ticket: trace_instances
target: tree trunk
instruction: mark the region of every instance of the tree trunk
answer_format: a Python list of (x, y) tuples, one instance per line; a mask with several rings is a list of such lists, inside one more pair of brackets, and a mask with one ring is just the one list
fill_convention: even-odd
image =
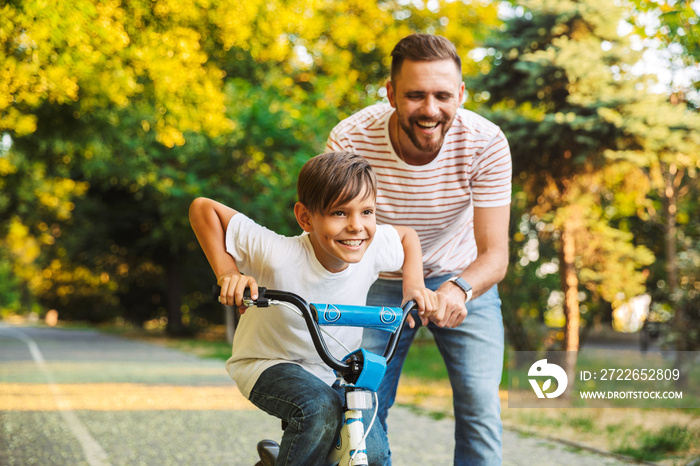
[(571, 392), (575, 378), (575, 373), (577, 358), (577, 352), (579, 348), (580, 310), (578, 295), (578, 288), (579, 282), (575, 266), (576, 247), (575, 240), (575, 231), (578, 226), (577, 218), (568, 218), (565, 222), (561, 232), (561, 249), (560, 270), (564, 295), (564, 311), (566, 320), (565, 335), (564, 339), (566, 355), (564, 368), (569, 381), (564, 397), (570, 397)]
[(579, 345), (580, 310), (578, 296), (578, 288), (579, 282), (575, 267), (575, 256), (576, 248), (574, 236), (575, 222), (569, 219), (565, 224), (561, 234), (561, 270), (562, 286), (564, 294), (564, 311), (566, 319), (565, 338), (565, 351), (578, 351)]
[(675, 173), (675, 168), (672, 164), (664, 170), (664, 180), (665, 184), (663, 200), (664, 199), (665, 230), (664, 234), (666, 262), (667, 281), (671, 300), (675, 302), (675, 294), (678, 284), (677, 247), (676, 243), (677, 231), (676, 217), (677, 209), (677, 191), (673, 181)]
[(182, 301), (182, 278), (180, 268), (176, 258), (172, 257), (168, 261), (166, 268), (167, 286), (167, 314), (168, 318), (166, 330), (169, 336), (181, 336), (184, 332), (181, 307)]
[(677, 235), (677, 225), (676, 220), (678, 196), (678, 187), (674, 181), (677, 176), (677, 168), (674, 163), (667, 166), (662, 165), (664, 177), (664, 203), (665, 229), (664, 234), (667, 281), (670, 301), (674, 311), (674, 326), (676, 355), (673, 368), (679, 369), (681, 376), (677, 382), (678, 388), (684, 388), (688, 385), (686, 353), (687, 348), (687, 341), (683, 303), (679, 300), (678, 291)]

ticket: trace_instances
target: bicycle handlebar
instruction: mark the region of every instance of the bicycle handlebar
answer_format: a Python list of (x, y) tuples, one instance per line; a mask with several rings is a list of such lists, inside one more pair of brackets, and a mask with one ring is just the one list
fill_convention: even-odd
[[(278, 290), (274, 290), (258, 287), (259, 299), (249, 301), (254, 305), (261, 307), (268, 307), (271, 300), (283, 301), (291, 304), (298, 308), (302, 314), (317, 352), (323, 361), (331, 368), (343, 374), (357, 374), (358, 368), (350, 361), (339, 361), (329, 351), (321, 334), (317, 305), (309, 304), (302, 298), (294, 293)], [(402, 306), (402, 315), (398, 324), (390, 327), (398, 327), (392, 333), (382, 356), (386, 359), (387, 364), (391, 361), (396, 351), (403, 328), (409, 314), (417, 309), (417, 303), (413, 299)], [(342, 310), (352, 312), (356, 308), (372, 309), (371, 307), (363, 306), (346, 306)], [(220, 296), (221, 290), (220, 286), (214, 285), (212, 292), (214, 299)], [(249, 296), (249, 290), (246, 290), (247, 296)]]

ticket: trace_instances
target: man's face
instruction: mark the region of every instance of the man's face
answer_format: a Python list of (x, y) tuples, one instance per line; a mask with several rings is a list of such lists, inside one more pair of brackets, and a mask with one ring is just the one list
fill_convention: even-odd
[(391, 104), (396, 110), (401, 128), (409, 138), (415, 148), (422, 152), (434, 154), (441, 148), (445, 136), (452, 124), (457, 110), (462, 103), (464, 88), (460, 73), (452, 60), (430, 61), (417, 61), (405, 60), (394, 82), (387, 85), (388, 97)]

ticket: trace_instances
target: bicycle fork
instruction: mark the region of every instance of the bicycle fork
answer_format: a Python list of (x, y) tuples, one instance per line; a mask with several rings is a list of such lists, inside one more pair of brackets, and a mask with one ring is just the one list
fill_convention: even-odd
[(372, 392), (365, 390), (356, 390), (346, 391), (346, 405), (347, 409), (344, 413), (344, 420), (342, 428), (334, 449), (329, 454), (329, 463), (333, 465), (346, 466), (368, 466), (368, 459), (365, 440), (366, 436), (364, 427), (362, 410), (372, 409)]

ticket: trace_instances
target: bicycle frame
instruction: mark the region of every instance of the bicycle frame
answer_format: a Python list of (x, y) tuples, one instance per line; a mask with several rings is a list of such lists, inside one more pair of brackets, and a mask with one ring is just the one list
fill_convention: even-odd
[[(284, 291), (259, 288), (259, 299), (251, 300), (246, 294), (245, 306), (266, 307), (284, 302), (291, 304), (301, 312), (315, 348), (321, 359), (345, 381), (345, 406), (343, 423), (339, 437), (329, 455), (327, 464), (331, 465), (368, 466), (362, 410), (370, 409), (373, 403), (372, 394), (376, 395), (376, 391), (383, 376), (386, 365), (394, 356), (403, 327), (408, 316), (417, 306), (416, 301), (410, 301), (401, 308), (394, 308), (370, 306), (350, 306), (309, 303), (296, 294)], [(356, 351), (339, 360), (330, 353), (323, 338), (319, 325), (340, 325), (378, 328), (392, 333), (382, 356), (361, 349)], [(262, 466), (273, 466), (269, 461), (277, 456), (275, 452), (260, 452)], [(220, 287), (215, 286), (212, 293), (216, 297), (220, 296)]]

